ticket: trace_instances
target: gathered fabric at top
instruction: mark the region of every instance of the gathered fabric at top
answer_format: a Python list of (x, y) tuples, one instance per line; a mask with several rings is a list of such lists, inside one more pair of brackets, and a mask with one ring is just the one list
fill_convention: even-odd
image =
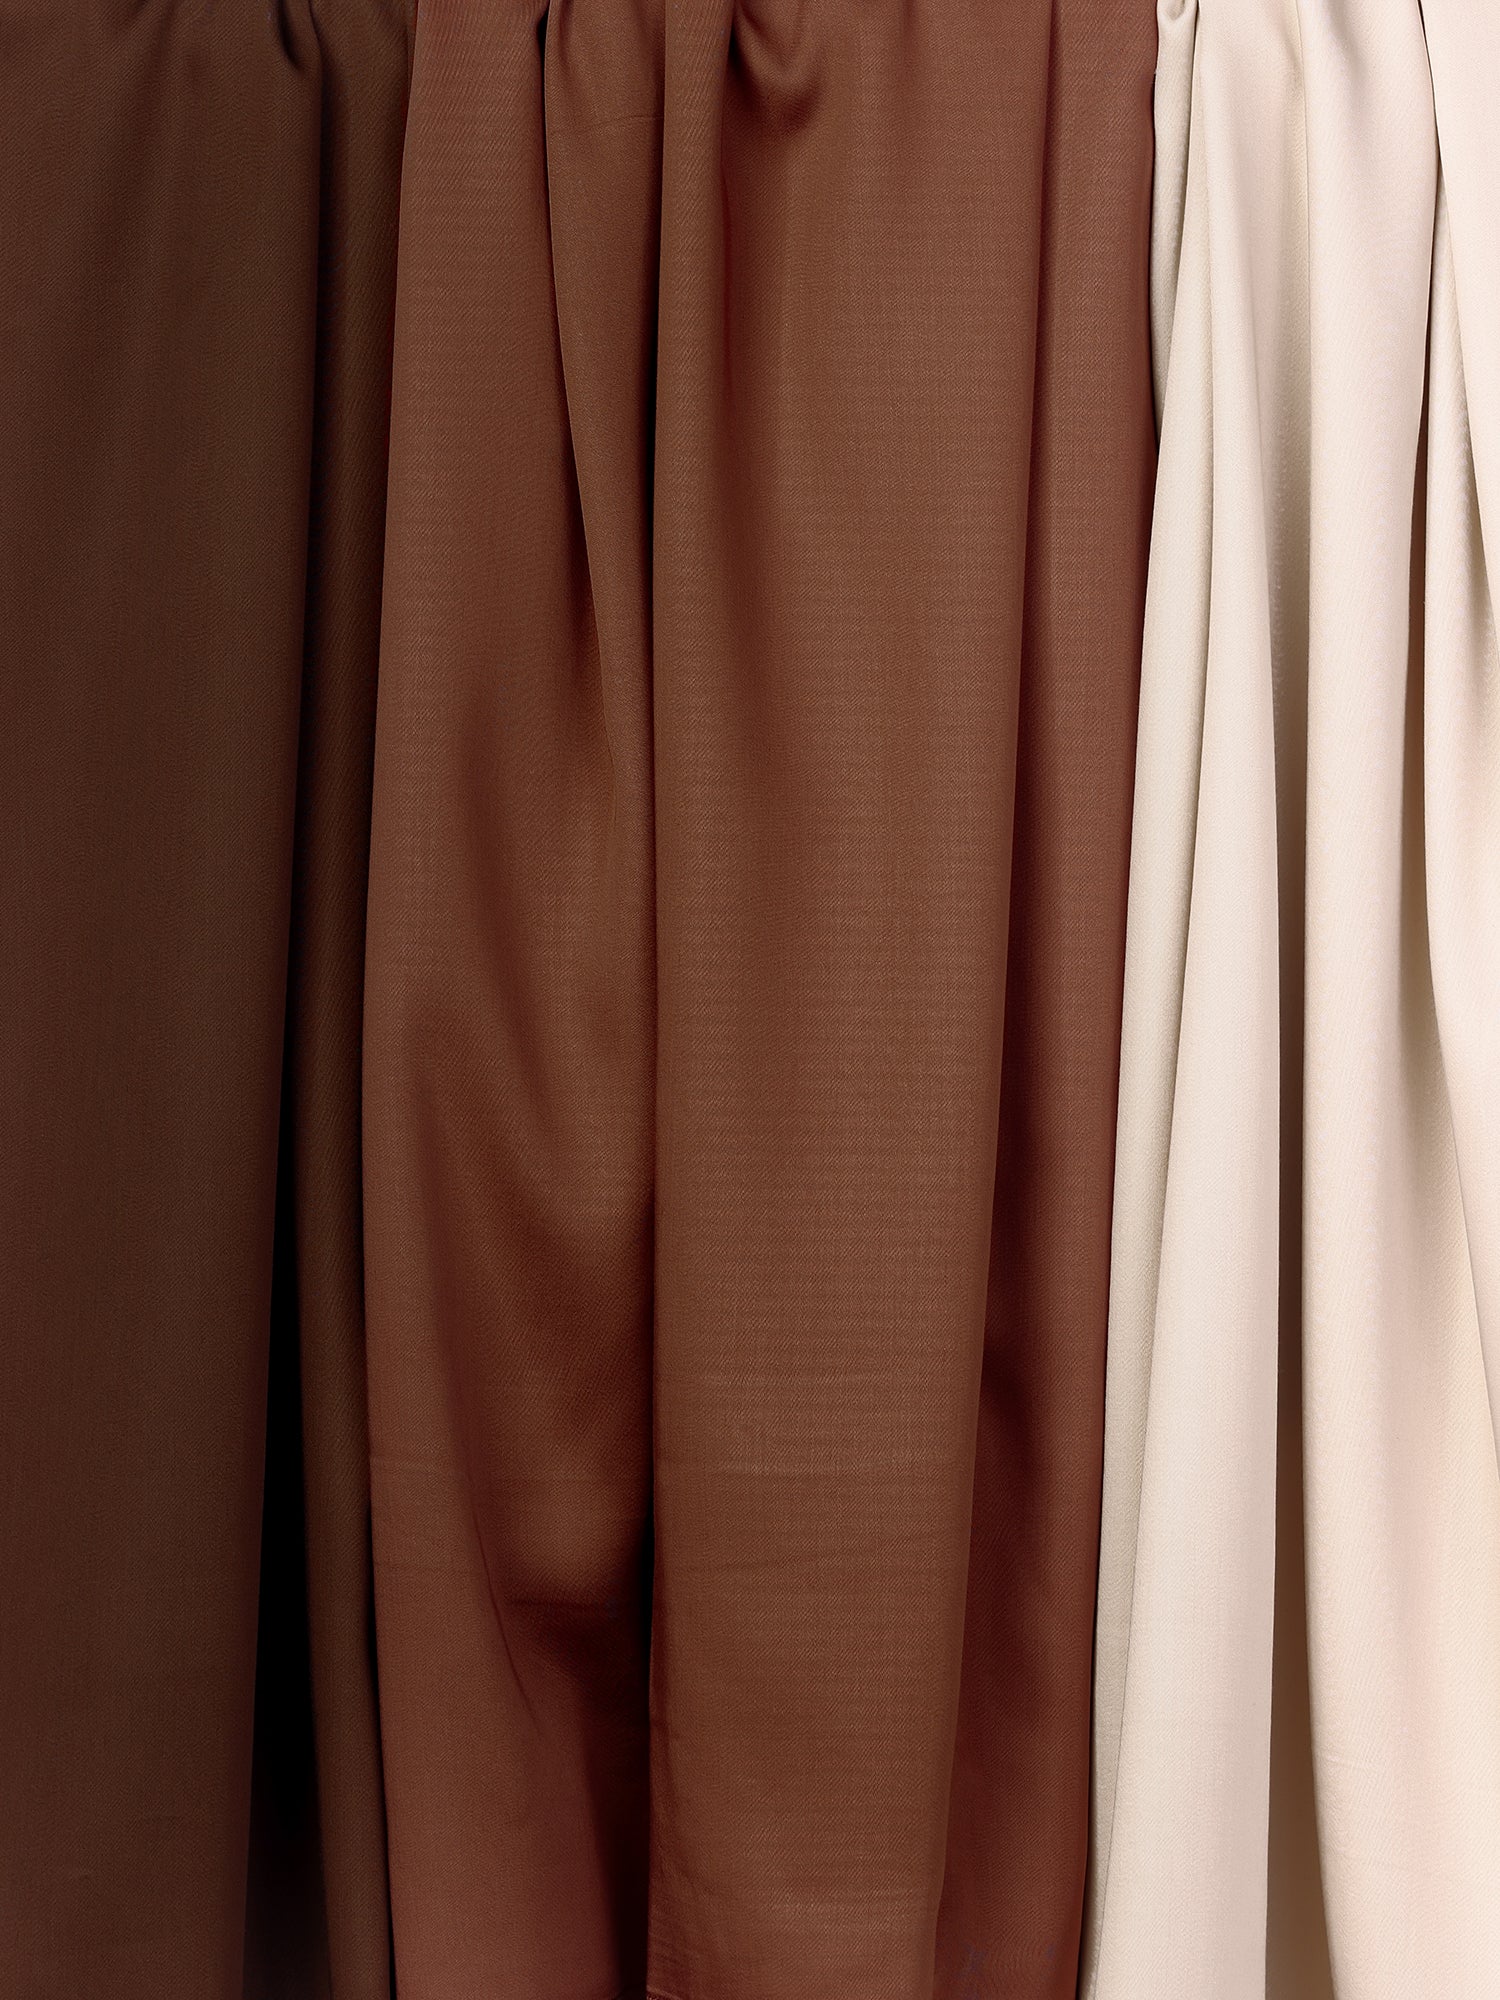
[(1376, 2000), (1491, 1992), (1500, 1970), (1500, 1480), (1496, 1449), (1500, 763), (1490, 559), (1496, 528), (1494, 169), (1478, 131), (1500, 73), (1500, 36), (1486, 9), (1448, 3), (1203, 0), (1162, 7), (1153, 301), (1162, 431), (1144, 651), (1117, 1160), (1095, 1709), (1095, 1805), (1084, 1992), (1101, 2000), (1300, 1995)]
[(380, 1676), (398, 1981), (409, 2000), (460, 1993), (877, 1996), (1072, 1993), (1086, 1853), (1089, 1666), (1127, 823), (1152, 440), (1146, 297), (1151, 16), (1141, 5), (940, 6), (599, 4), (482, 9), (435, 1), (419, 14), (404, 172), (365, 1042), (368, 1309)]

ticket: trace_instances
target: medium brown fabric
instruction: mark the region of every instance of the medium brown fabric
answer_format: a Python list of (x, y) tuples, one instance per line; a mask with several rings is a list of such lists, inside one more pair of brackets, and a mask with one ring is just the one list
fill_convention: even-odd
[(613, 1995), (642, 1971), (645, 1929), (654, 1047), (648, 525), (660, 54), (631, 7), (612, 0), (552, 16), (544, 49), (531, 11), (440, 0), (419, 12), (404, 170), (367, 980), (365, 1169), (372, 1473), (381, 1687), (398, 1982), (403, 1999), (489, 1992)]
[(404, 2000), (483, 1992), (711, 2000), (1063, 1993), (1073, 1983), (1086, 1838), (1087, 1701), (1124, 881), (1151, 436), (1145, 302), (1151, 15), (1145, 0), (992, 6), (843, 0), (556, 0), (550, 9), (429, 0), (419, 14), (404, 176), (366, 1010), (366, 1238), (378, 1629), (398, 1980)]
[[(373, 0), (208, 5), (201, 0), (3, 0), (0, 11), (0, 814), (0, 1251), (6, 1332), (0, 1355), (0, 1990), (8, 1996), (386, 1995), (387, 1924), (367, 1611), (356, 1078), (366, 802), (375, 670), (399, 121), (406, 65), (401, 9)], [(265, 1574), (258, 1584), (289, 930), (296, 943), (281, 1213), (301, 1242), (281, 1286)], [(310, 1908), (287, 1862), (310, 1814), (320, 1820)], [(247, 1912), (254, 1729), (257, 1847), (276, 1842)], [(313, 1700), (282, 1677), (310, 1617)], [(312, 1554), (302, 1602), (298, 1373)]]
[(1033, 427), (1002, 1088), (963, 1671), (936, 1985), (942, 2000), (1065, 2000), (1076, 1992), (1088, 1821), (1090, 1686), (1102, 1462), (1104, 1368), (1124, 943), (1140, 649), (1155, 451), (1150, 382), (1148, 275), (1155, 26), (1138, 0), (1057, 0), (1050, 63), (1036, 397)]

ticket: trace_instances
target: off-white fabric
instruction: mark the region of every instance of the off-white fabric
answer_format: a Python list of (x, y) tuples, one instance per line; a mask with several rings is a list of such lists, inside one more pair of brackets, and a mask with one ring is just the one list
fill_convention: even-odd
[(1117, 1163), (1096, 1672), (1093, 1831), (1083, 1991), (1094, 2000), (1480, 2000), (1500, 1992), (1500, 700), (1490, 578), (1500, 570), (1500, 11), (1485, 1), (1365, 0), (1162, 0), (1156, 104), (1157, 160), (1152, 286), (1161, 451), (1148, 597), (1131, 875)]

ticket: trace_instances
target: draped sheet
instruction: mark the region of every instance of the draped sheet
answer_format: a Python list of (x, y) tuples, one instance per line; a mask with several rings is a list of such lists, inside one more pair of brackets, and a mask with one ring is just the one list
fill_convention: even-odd
[(0, 1991), (19, 2000), (314, 1994), (381, 2000), (390, 1993), (389, 1926), (371, 1635), (360, 1221), (358, 1053), (398, 187), (409, 26), (397, 0), (292, 0), (269, 6), (180, 0), (5, 0), (0, 6), (0, 1418)]
[(1338, 1995), (1340, 2000), (1488, 1992), (1500, 1966), (1500, 1486), (1495, 1415), (1500, 827), (1490, 558), (1497, 527), (1495, 176), (1480, 133), (1500, 77), (1500, 32), (1486, 8), (1409, 0), (1192, 0), (1161, 7), (1152, 298), (1162, 440), (1146, 615), (1120, 1091), (1095, 1692), (1094, 1810), (1083, 1990), (1090, 1995)]
[(1146, 287), (1151, 16), (1140, 4), (949, 4), (430, 4), (419, 11), (404, 167), (364, 1063), (371, 1442), (381, 1698), (397, 1974), (404, 2000), (477, 1993), (700, 1996), (1065, 1995), (1074, 1987), (1087, 1824), (1088, 1693), (1126, 841), (1152, 444)]

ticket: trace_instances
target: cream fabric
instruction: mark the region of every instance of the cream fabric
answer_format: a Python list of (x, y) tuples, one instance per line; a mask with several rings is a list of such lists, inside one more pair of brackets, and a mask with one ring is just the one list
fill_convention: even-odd
[(1153, 300), (1161, 453), (1145, 636), (1119, 1117), (1095, 1702), (1094, 1818), (1083, 1991), (1096, 1999), (1477, 2000), (1500, 1991), (1500, 686), (1488, 576), (1500, 556), (1500, 185), (1492, 124), (1500, 93), (1500, 10), (1483, 1), (1367, 0), (1165, 0), (1160, 13)]

